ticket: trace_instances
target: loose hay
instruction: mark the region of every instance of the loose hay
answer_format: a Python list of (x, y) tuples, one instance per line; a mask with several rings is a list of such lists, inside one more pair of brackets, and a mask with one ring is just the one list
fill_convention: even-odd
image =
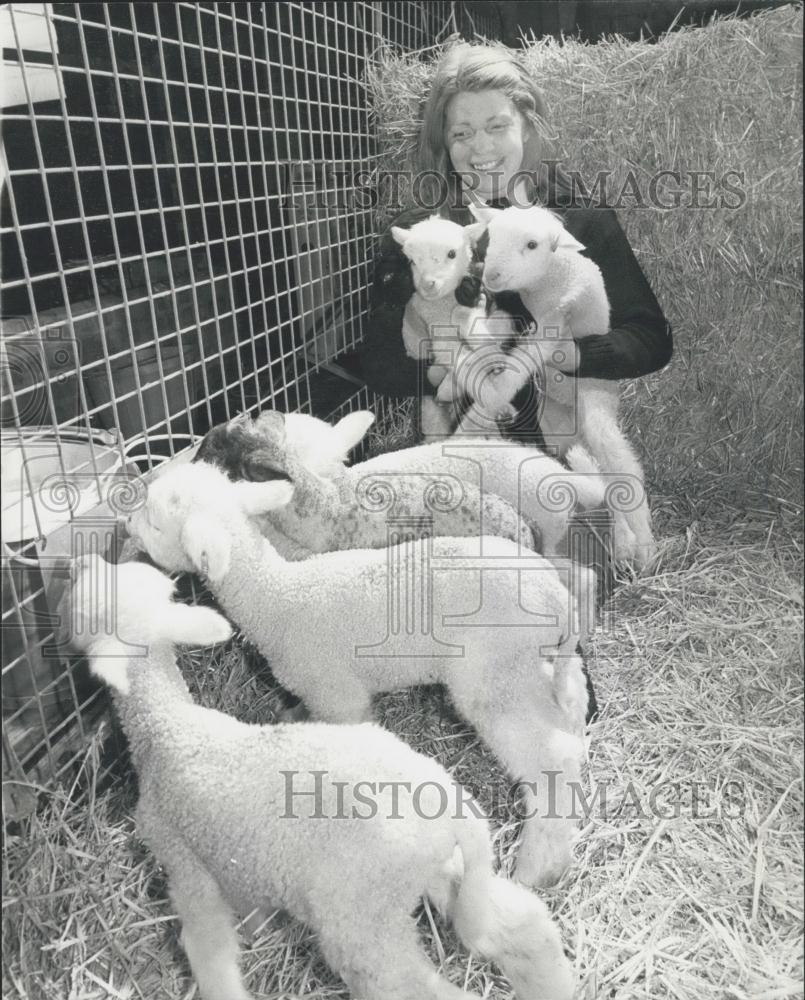
[[(588, 999), (763, 1000), (802, 996), (802, 590), (799, 347), (801, 249), (798, 235), (801, 10), (783, 9), (740, 21), (681, 31), (654, 46), (613, 40), (594, 47), (537, 41), (527, 53), (549, 96), (561, 141), (591, 173), (612, 161), (644, 171), (656, 168), (746, 169), (750, 196), (740, 212), (624, 210), (628, 232), (675, 328), (677, 352), (669, 371), (631, 385), (626, 402), (633, 435), (642, 442), (662, 551), (654, 573), (618, 590), (595, 642), (593, 667), (603, 715), (591, 733), (589, 774), (600, 794), (582, 828), (573, 871), (546, 898), (560, 923)], [(94, 791), (102, 734), (89, 746), (82, 782), (90, 791), (78, 804), (67, 789), (42, 792), (43, 807), (4, 844), (3, 996), (28, 1000), (195, 997), (160, 872), (133, 834), (131, 776), (102, 792)], [(477, 794), (493, 816), (499, 862), (508, 868), (517, 827), (498, 791), (502, 778), (495, 762), (435, 689), (385, 696), (379, 706), (381, 720), (417, 748), (437, 757)], [(243, 962), (250, 988), (260, 997), (345, 997), (345, 991), (324, 965), (309, 931), (275, 917), (245, 935)], [(236, 642), (223, 653), (185, 656), (185, 670), (200, 700), (249, 721), (274, 719), (279, 701), (270, 680)], [(404, 152), (415, 130), (412, 111), (430, 76), (427, 63), (385, 57), (369, 86), (384, 139)], [(451, 931), (424, 909), (419, 924), (430, 954), (454, 982), (487, 997), (507, 996), (499, 976), (458, 947)], [(404, 412), (388, 438), (371, 443), (376, 451), (405, 438), (409, 418)]]

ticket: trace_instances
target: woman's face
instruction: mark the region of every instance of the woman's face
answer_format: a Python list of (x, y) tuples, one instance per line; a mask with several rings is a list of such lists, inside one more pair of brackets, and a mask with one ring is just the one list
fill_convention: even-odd
[(522, 166), (524, 141), (524, 119), (506, 94), (497, 90), (458, 93), (449, 101), (446, 110), (445, 144), (453, 167), (461, 176), (465, 186), (474, 191), (483, 201), (506, 195), (508, 182)]

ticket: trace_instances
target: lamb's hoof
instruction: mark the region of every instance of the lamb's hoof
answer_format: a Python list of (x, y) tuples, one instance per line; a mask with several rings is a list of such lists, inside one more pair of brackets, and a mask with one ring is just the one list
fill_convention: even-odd
[(541, 889), (552, 887), (559, 882), (572, 863), (572, 856), (568, 845), (564, 845), (555, 852), (542, 851), (538, 858), (528, 857), (523, 854), (522, 849), (517, 859), (513, 873), (513, 879), (528, 888)]
[(310, 714), (304, 703), (300, 700), (297, 704), (283, 708), (279, 712), (277, 718), (278, 722), (285, 723), (293, 723), (307, 720), (310, 718)]
[(569, 864), (558, 864), (546, 867), (539, 867), (535, 868), (530, 865), (522, 864), (518, 862), (513, 873), (513, 879), (526, 888), (539, 890), (553, 887), (557, 884), (568, 869)]
[(506, 404), (499, 407), (495, 415), (495, 423), (507, 425), (513, 422), (517, 414), (516, 409), (510, 404)]
[(635, 567), (639, 572), (643, 572), (650, 567), (656, 558), (657, 554), (657, 544), (652, 540), (644, 544), (636, 544), (634, 554), (633, 562)]

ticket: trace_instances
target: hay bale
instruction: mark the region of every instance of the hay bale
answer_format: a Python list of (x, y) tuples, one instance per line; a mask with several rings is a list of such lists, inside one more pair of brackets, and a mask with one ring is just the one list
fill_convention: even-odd
[[(521, 58), (546, 92), (557, 155), (592, 191), (599, 171), (608, 171), (607, 193), (675, 331), (676, 355), (668, 371), (634, 383), (627, 394), (626, 413), (632, 437), (641, 442), (652, 492), (691, 498), (681, 519), (723, 516), (724, 507), (785, 518), (801, 509), (802, 412), (800, 330), (802, 303), (801, 208), (801, 7), (792, 5), (744, 19), (724, 18), (704, 28), (687, 27), (663, 37), (657, 44), (613, 38), (591, 45), (575, 40), (525, 39)], [(412, 170), (420, 107), (430, 84), (432, 63), (385, 50), (366, 79), (380, 139), (378, 229), (402, 206), (393, 200), (394, 186), (381, 181), (387, 171)], [(663, 170), (680, 172), (680, 183), (666, 175), (654, 184), (660, 200), (671, 205), (678, 190), (679, 207), (662, 208), (651, 204), (651, 179)], [(399, 184), (401, 201), (408, 197), (408, 187)]]

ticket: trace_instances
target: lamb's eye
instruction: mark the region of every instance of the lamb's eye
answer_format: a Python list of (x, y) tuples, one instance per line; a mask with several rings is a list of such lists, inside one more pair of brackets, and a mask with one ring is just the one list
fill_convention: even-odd
[(451, 249), (452, 250), (449, 250), (447, 254), (447, 258), (451, 260), (456, 258), (456, 251)]
[(536, 249), (538, 245), (537, 241), (533, 240), (529, 240), (527, 244), (527, 249), (532, 250)]

